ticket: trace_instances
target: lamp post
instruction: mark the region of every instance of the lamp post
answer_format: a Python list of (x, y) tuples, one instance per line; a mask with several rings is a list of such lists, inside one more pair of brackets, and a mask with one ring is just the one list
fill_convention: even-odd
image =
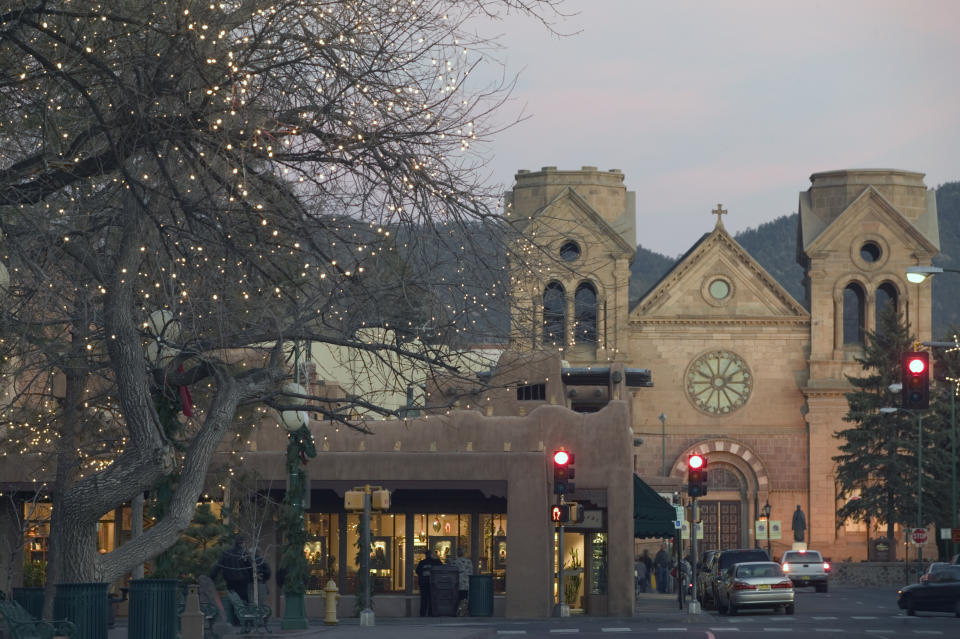
[[(316, 450), (312, 436), (307, 426), (309, 419), (306, 411), (288, 410), (280, 413), (281, 424), (288, 433), (288, 444), (286, 454), (286, 468), (288, 475), (288, 485), (284, 501), (284, 508), (281, 518), (284, 545), (282, 550), (281, 565), (285, 572), (283, 587), (284, 597), (284, 616), (281, 622), (281, 629), (306, 629), (308, 625), (305, 610), (304, 595), (308, 568), (303, 550), (306, 540), (303, 500), (308, 484), (304, 467), (308, 457), (316, 457)], [(306, 395), (306, 389), (295, 383), (284, 386), (286, 392), (296, 395)], [(292, 400), (299, 404), (303, 400)]]
[[(955, 385), (951, 394), (951, 498), (952, 530), (960, 527), (958, 523), (958, 489), (957, 466), (957, 452), (956, 448), (957, 436), (955, 396), (959, 389), (960, 380), (950, 380)], [(960, 273), (960, 269), (929, 266), (911, 266), (906, 268), (906, 278), (913, 283), (920, 284), (928, 277), (945, 272)], [(956, 349), (960, 349), (960, 345), (955, 338), (953, 344), (934, 343), (933, 345)], [(957, 553), (957, 542), (952, 542), (952, 555)]]
[[(923, 432), (922, 427), (922, 414), (917, 412), (918, 435), (917, 452), (917, 467), (918, 471), (917, 490), (917, 528), (923, 528), (922, 505), (923, 500), (922, 487), (922, 436)], [(922, 573), (922, 547), (918, 546), (917, 552), (918, 576)], [(879, 412), (886, 414), (894, 413), (903, 409), (893, 407), (884, 407), (879, 409)], [(902, 384), (891, 384), (887, 389), (895, 393), (902, 391)], [(909, 533), (905, 530), (905, 536)]]
[(770, 533), (770, 525), (771, 506), (767, 499), (763, 507), (763, 512), (765, 516), (766, 520), (766, 527), (767, 545), (768, 557), (772, 558), (771, 550)]

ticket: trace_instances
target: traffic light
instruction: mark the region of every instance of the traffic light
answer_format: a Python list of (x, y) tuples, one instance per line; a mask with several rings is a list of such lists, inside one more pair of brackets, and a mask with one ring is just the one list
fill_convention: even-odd
[(688, 456), (688, 461), (687, 465), (688, 471), (688, 495), (692, 497), (704, 496), (708, 493), (707, 472), (707, 461), (706, 457), (700, 454), (695, 453)]
[(554, 484), (554, 493), (561, 495), (574, 492), (575, 488), (573, 481), (575, 474), (574, 467), (574, 455), (562, 449), (553, 452)]
[(910, 352), (903, 355), (901, 361), (902, 385), (902, 407), (906, 409), (926, 409), (929, 405), (929, 352)]
[(569, 505), (566, 504), (562, 505), (555, 505), (551, 507), (550, 514), (551, 522), (556, 523), (564, 523), (568, 521), (569, 517)]

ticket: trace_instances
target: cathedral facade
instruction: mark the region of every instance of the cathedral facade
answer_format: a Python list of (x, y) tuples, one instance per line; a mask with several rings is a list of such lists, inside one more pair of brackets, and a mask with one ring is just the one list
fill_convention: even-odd
[[(835, 560), (867, 558), (868, 538), (878, 536), (862, 522), (838, 521), (834, 455), (839, 453), (835, 433), (845, 428), (847, 377), (864, 374), (856, 360), (883, 304), (895, 304), (920, 340), (931, 339), (930, 283), (910, 284), (905, 277), (906, 266), (927, 265), (940, 248), (934, 192), (927, 189), (921, 173), (896, 170), (842, 170), (811, 174), (809, 188), (799, 194), (798, 260), (804, 266), (806, 299), (796, 300), (724, 229), (722, 205), (713, 210), (712, 227), (655, 286), (632, 304), (629, 299), (630, 266), (637, 241), (637, 224), (656, 224), (655, 212), (636, 214), (636, 197), (627, 190), (622, 173), (587, 167), (572, 172), (546, 167), (536, 172), (520, 171), (507, 198), (509, 218), (527, 236), (536, 236), (541, 250), (517, 243), (512, 264), (514, 303), (511, 349), (557, 350), (568, 367), (597, 367), (616, 362), (649, 370), (654, 386), (631, 392), (635, 472), (662, 494), (684, 493), (687, 455), (696, 452), (708, 457), (709, 494), (699, 500), (703, 532), (701, 550), (770, 544), (776, 557), (795, 542), (791, 526), (797, 506), (805, 513), (804, 543)], [(569, 408), (586, 412), (598, 408), (572, 389), (563, 400)], [(772, 541), (755, 533), (769, 503)]]

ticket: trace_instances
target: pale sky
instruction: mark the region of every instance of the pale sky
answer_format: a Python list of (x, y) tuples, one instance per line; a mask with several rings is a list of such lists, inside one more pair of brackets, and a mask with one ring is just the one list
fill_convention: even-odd
[(558, 31), (578, 34), (559, 38), (531, 19), (509, 18), (484, 30), (502, 34), (500, 56), (519, 79), (506, 115), (523, 110), (529, 118), (496, 137), (490, 147), (492, 182), (509, 187), (517, 169), (577, 169), (585, 165), (621, 169), (638, 202), (638, 243), (672, 257), (686, 251), (716, 220), (710, 213), (719, 201), (729, 212), (723, 223), (732, 234), (797, 210), (798, 192), (808, 189), (810, 173), (845, 168), (893, 168), (924, 172), (930, 189), (960, 177), (960, 0), (867, 1), (863, 0), (700, 0), (570, 0), (565, 11), (576, 14), (555, 25)]

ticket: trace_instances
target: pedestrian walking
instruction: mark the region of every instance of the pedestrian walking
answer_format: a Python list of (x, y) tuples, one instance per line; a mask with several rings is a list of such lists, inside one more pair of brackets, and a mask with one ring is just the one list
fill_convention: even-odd
[(458, 605), (457, 616), (466, 616), (466, 604), (468, 596), (469, 582), (469, 578), (473, 573), (473, 565), (470, 559), (466, 557), (463, 547), (458, 547), (456, 554), (458, 555), (452, 564), (458, 569)]
[(646, 565), (640, 557), (635, 562), (635, 594), (639, 595), (639, 594), (647, 592), (647, 582), (648, 578)]
[(216, 580), (218, 575), (222, 575), (227, 588), (237, 593), (243, 601), (249, 602), (248, 588), (253, 581), (253, 571), (251, 562), (246, 550), (246, 541), (243, 535), (236, 535), (233, 546), (223, 552), (209, 575), (211, 579)]
[(648, 550), (644, 549), (641, 557), (646, 569), (646, 575), (645, 592), (649, 592), (651, 587), (651, 582), (654, 570), (654, 564), (653, 559), (650, 555)]
[(663, 543), (654, 558), (654, 565), (657, 591), (661, 593), (669, 593), (669, 587), (668, 578), (671, 564), (670, 557), (665, 543)]
[(430, 578), (433, 566), (442, 565), (441, 559), (440, 561), (435, 550), (430, 550), (426, 556), (416, 565), (415, 572), (418, 579), (418, 583), (420, 591), (420, 617), (432, 615)]

